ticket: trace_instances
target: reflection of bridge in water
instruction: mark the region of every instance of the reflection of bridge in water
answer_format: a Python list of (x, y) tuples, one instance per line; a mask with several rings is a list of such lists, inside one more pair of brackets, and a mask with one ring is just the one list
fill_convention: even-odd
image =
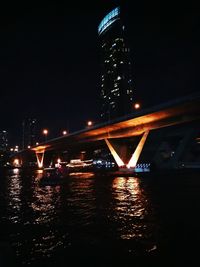
[[(182, 98), (147, 109), (136, 111), (133, 113), (105, 123), (100, 124), (60, 137), (45, 142), (28, 150), (20, 151), (18, 154), (21, 158), (23, 162), (27, 160), (34, 151), (37, 158), (38, 166), (43, 167), (44, 155), (60, 155), (67, 151), (71, 155), (78, 154), (84, 150), (84, 152), (93, 151), (100, 148), (107, 149), (111, 153), (119, 167), (134, 168), (139, 160), (144, 160), (148, 162), (154, 161), (157, 165), (170, 168), (179, 166), (185, 164), (196, 154), (196, 159), (190, 162), (199, 166), (200, 161), (199, 148), (197, 146), (200, 134), (199, 124), (200, 116), (200, 93)], [(193, 146), (193, 151), (188, 152), (190, 147)]]

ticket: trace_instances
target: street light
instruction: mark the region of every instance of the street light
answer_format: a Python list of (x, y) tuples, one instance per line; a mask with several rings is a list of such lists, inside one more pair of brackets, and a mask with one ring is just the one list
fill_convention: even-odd
[(47, 140), (48, 130), (46, 128), (45, 130), (44, 128), (43, 133), (45, 137), (45, 143)]
[(134, 109), (139, 109), (140, 108), (140, 104), (139, 103), (135, 103), (134, 105)]
[(67, 131), (65, 130), (63, 130), (62, 134), (65, 135), (67, 135)]
[(93, 122), (92, 121), (88, 121), (87, 124), (88, 128), (89, 127), (93, 125)]

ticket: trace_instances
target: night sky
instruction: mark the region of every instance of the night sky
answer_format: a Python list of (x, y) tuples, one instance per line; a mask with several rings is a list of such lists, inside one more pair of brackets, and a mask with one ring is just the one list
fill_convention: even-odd
[[(97, 28), (102, 18), (114, 7), (118, 6), (120, 1), (96, 1), (90, 5), (85, 2), (80, 5), (67, 3), (61, 4), (57, 1), (49, 1), (45, 4), (28, 1), (23, 4), (19, 2), (13, 5), (9, 3), (0, 6), (0, 121), (0, 130), (8, 130), (10, 143), (21, 144), (22, 140), (22, 122), (24, 118), (29, 117), (37, 118), (39, 131), (46, 126), (49, 130), (49, 138), (60, 136), (63, 129), (68, 129), (72, 132), (84, 128), (88, 119), (92, 120), (97, 123), (99, 119), (100, 71), (100, 63)], [(138, 4), (131, 1), (123, 1), (123, 5), (126, 12), (125, 17), (131, 52), (132, 70), (134, 85), (134, 101), (140, 101), (143, 108), (164, 102), (172, 99), (199, 91), (200, 80), (199, 75), (200, 50), (199, 17), (199, 9), (195, 7), (188, 7), (182, 3), (180, 7), (168, 6), (157, 6)]]

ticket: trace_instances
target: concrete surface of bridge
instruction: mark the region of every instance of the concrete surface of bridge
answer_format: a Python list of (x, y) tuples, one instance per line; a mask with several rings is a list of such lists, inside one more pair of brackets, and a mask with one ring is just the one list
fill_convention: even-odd
[(112, 146), (107, 140), (128, 138), (142, 135), (151, 131), (162, 128), (182, 124), (193, 121), (196, 121), (200, 119), (200, 94), (196, 94), (181, 98), (159, 105), (146, 109), (142, 109), (140, 110), (114, 120), (99, 124), (72, 133), (64, 136), (49, 140), (34, 147), (19, 152), (18, 155), (23, 154), (30, 153), (30, 150), (41, 156), (40, 157), (43, 162), (43, 153), (47, 151), (63, 151), (67, 149), (74, 149), (78, 147), (91, 146), (98, 146), (106, 143), (112, 154)]
[(196, 95), (187, 97), (176, 100), (157, 106), (147, 109), (136, 111), (126, 116), (101, 124), (91, 127), (60, 137), (53, 139), (32, 148), (34, 150), (39, 150), (44, 148), (44, 146), (46, 150), (54, 150), (62, 148), (67, 148), (70, 146), (74, 146), (80, 143), (90, 142), (102, 140), (107, 139), (128, 137), (141, 135), (143, 133), (147, 131), (154, 130), (160, 128), (174, 125), (179, 124), (190, 121), (200, 119), (200, 94)]

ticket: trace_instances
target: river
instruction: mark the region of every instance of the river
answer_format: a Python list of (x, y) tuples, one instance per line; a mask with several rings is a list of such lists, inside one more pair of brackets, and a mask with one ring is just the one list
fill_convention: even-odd
[(198, 172), (176, 175), (167, 173), (156, 175), (138, 174), (132, 177), (111, 177), (104, 175), (95, 175), (91, 173), (78, 173), (67, 178), (66, 183), (58, 186), (42, 186), (38, 185), (39, 174), (33, 171), (23, 171), (15, 169), (11, 171), (0, 171), (0, 178), (1, 182), (0, 193), (0, 259), (4, 266), (45, 266), (133, 266), (178, 266), (181, 262), (190, 264), (198, 254), (199, 230), (200, 221), (198, 216), (200, 211), (200, 176)]

